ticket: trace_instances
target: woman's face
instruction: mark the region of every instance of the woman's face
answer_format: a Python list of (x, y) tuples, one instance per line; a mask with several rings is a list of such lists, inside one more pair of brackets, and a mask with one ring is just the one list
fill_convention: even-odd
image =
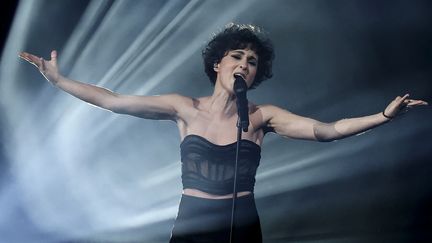
[(258, 57), (254, 50), (248, 49), (237, 49), (228, 51), (226, 55), (221, 59), (220, 63), (215, 65), (214, 69), (217, 74), (216, 83), (219, 82), (219, 86), (220, 85), (227, 90), (232, 91), (233, 89), (233, 85), (235, 80), (234, 75), (239, 75), (243, 77), (246, 82), (248, 87), (250, 87), (254, 81), (258, 66)]

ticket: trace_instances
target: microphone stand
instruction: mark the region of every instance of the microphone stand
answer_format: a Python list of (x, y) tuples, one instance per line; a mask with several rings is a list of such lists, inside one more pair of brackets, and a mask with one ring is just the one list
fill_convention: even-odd
[(238, 162), (239, 158), (240, 144), (242, 133), (242, 128), (247, 130), (247, 128), (243, 128), (239, 116), (237, 124), (237, 139), (236, 152), (236, 156), (234, 170), (233, 196), (232, 205), (231, 216), (230, 235), (230, 243), (233, 243), (233, 232), (235, 215), (235, 211), (237, 195), (237, 176)]
[[(242, 130), (247, 133), (249, 124), (248, 111), (248, 105), (246, 95), (246, 89), (240, 93), (236, 92), (237, 98), (237, 109), (238, 113), (237, 128), (237, 135), (236, 156), (234, 169), (233, 198), (231, 215), (230, 238), (230, 243), (234, 242), (233, 241), (233, 232), (235, 217), (235, 211), (237, 196), (237, 176), (240, 147), (240, 145), (242, 134)], [(247, 89), (246, 84), (242, 78), (240, 78), (243, 82), (241, 83), (243, 86), (234, 85), (234, 89), (239, 88)]]

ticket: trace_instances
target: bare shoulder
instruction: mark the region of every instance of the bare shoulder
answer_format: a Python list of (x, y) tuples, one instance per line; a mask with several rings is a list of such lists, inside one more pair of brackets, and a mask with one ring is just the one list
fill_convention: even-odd
[(264, 131), (268, 131), (270, 121), (279, 108), (275, 106), (266, 104), (260, 105), (259, 105), (249, 102), (250, 120), (253, 126), (257, 129), (263, 129)]
[(207, 97), (196, 98), (192, 97), (185, 96), (178, 94), (170, 94), (168, 99), (171, 99), (171, 103), (174, 104), (175, 109), (177, 114), (177, 119), (183, 120), (187, 120), (193, 118), (196, 114), (200, 108)]

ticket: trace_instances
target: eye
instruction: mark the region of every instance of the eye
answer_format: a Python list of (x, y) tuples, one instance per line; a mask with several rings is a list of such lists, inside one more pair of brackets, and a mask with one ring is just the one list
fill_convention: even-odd
[(257, 64), (257, 62), (255, 61), (249, 61), (248, 63), (253, 66), (256, 66)]
[(239, 60), (241, 59), (241, 56), (239, 55), (232, 55), (233, 58)]

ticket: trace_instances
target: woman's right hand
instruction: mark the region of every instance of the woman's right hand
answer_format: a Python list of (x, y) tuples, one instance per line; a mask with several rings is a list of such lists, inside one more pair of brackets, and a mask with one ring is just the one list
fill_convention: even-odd
[(54, 85), (56, 85), (61, 75), (60, 75), (57, 64), (57, 52), (58, 51), (54, 50), (51, 53), (51, 60), (45, 60), (41, 57), (38, 57), (32, 54), (25, 52), (20, 52), (19, 57), (36, 66), (43, 76), (50, 82)]

